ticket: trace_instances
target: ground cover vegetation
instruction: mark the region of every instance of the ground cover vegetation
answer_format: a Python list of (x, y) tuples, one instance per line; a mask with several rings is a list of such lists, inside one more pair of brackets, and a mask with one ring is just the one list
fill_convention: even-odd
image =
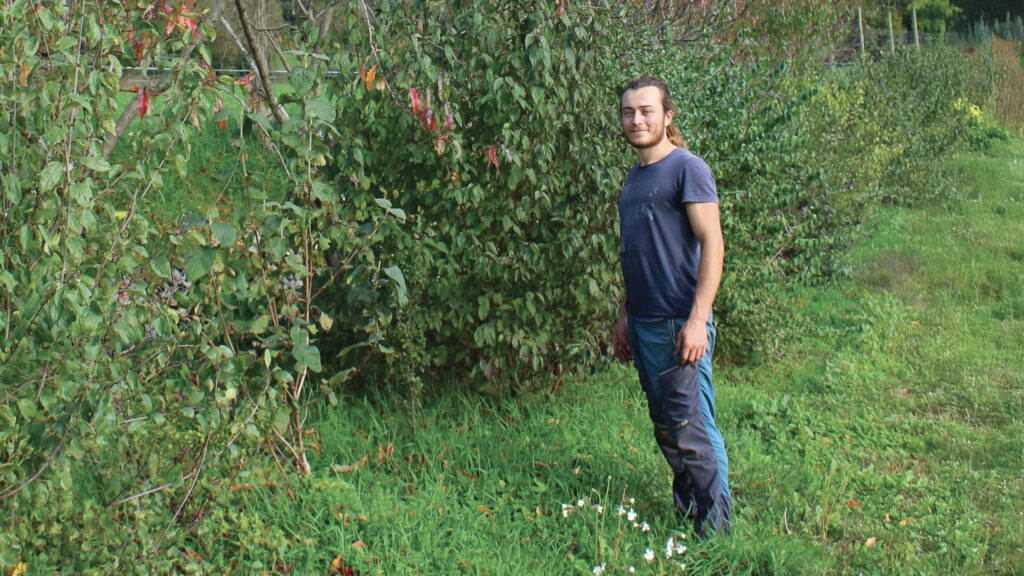
[(180, 571), (208, 571), (227, 565), (243, 571), (330, 573), (423, 574), (450, 572), (568, 574), (617, 573), (664, 574), (1013, 574), (1020, 571), (1024, 516), (1016, 504), (1024, 494), (1019, 447), (1023, 324), (1020, 249), (1024, 141), (1004, 140), (946, 167), (952, 183), (945, 197), (911, 207), (887, 205), (843, 261), (837, 280), (827, 287), (793, 291), (781, 298), (790, 315), (765, 362), (718, 367), (719, 414), (730, 444), (733, 487), (738, 506), (734, 538), (696, 544), (681, 536), (688, 527), (671, 512), (670, 475), (649, 437), (645, 401), (630, 367), (612, 366), (587, 381), (568, 379), (560, 389), (520, 398), (483, 397), (463, 391), (439, 396), (421, 411), (416, 427), (410, 426), (408, 409), (381, 391), (343, 396), (343, 409), (322, 408), (313, 418), (322, 450), (312, 460), (316, 475), (284, 484), (275, 477), (251, 473), (228, 487), (171, 564)]
[[(0, 311), (5, 333), (0, 358), (0, 501), (4, 502), (0, 565), (66, 573), (159, 572), (182, 567), (286, 570), (294, 541), (270, 517), (238, 510), (234, 503), (256, 490), (282, 502), (309, 497), (318, 515), (361, 493), (332, 476), (324, 454), (350, 454), (379, 439), (350, 426), (371, 414), (351, 394), (372, 389), (382, 404), (408, 400), (404, 435), (433, 421), (444, 430), (464, 404), (493, 403), (477, 420), (512, 409), (507, 394), (577, 380), (601, 364), (618, 299), (614, 202), (629, 155), (617, 138), (616, 103), (623, 80), (639, 72), (663, 73), (688, 104), (677, 117), (694, 150), (706, 156), (718, 172), (731, 258), (718, 317), (727, 333), (721, 355), (735, 363), (777, 353), (779, 296), (798, 286), (825, 286), (862, 221), (882, 204), (915, 203), (941, 194), (932, 166), (986, 127), (972, 107), (987, 102), (991, 62), (944, 49), (900, 54), (874, 65), (825, 71), (816, 65), (821, 48), (843, 23), (842, 7), (800, 2), (755, 6), (714, 35), (682, 46), (669, 29), (630, 28), (621, 7), (528, 3), (514, 10), (469, 2), (339, 5), (341, 25), (326, 28), (312, 17), (283, 42), (289, 68), (286, 85), (272, 83), (258, 54), (255, 73), (238, 80), (213, 74), (207, 22), (220, 16), (185, 3), (8, 3), (0, 7), (2, 229)], [(815, 17), (821, 33), (778, 59), (758, 58), (777, 48), (759, 30), (790, 30)], [(615, 508), (625, 487), (599, 473), (583, 504)], [(609, 545), (595, 535), (594, 563), (655, 545), (640, 539)], [(408, 474), (387, 442), (375, 446), (377, 466)], [(511, 502), (524, 485), (513, 476), (496, 484)], [(538, 505), (531, 513), (548, 523), (558, 510)], [(331, 425), (356, 435), (327, 438)], [(466, 463), (459, 477), (478, 478)], [(349, 469), (374, 467), (357, 458)]]

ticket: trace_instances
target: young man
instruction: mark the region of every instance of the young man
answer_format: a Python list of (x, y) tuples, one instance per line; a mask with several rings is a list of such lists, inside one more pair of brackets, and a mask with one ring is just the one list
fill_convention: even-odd
[(621, 230), (621, 263), (627, 296), (614, 332), (613, 347), (619, 361), (633, 360), (646, 396), (657, 442), (674, 473), (673, 494), (677, 509), (693, 518), (697, 537), (730, 532), (731, 498), (727, 482), (728, 466), (723, 438), (715, 423), (711, 359), (716, 332), (712, 322), (712, 304), (721, 280), (724, 252), (716, 187), (711, 171), (703, 160), (688, 151), (672, 121), (676, 107), (664, 82), (656, 78), (642, 77), (629, 81), (619, 103), (624, 137), (637, 150), (638, 162), (628, 173), (619, 202)]

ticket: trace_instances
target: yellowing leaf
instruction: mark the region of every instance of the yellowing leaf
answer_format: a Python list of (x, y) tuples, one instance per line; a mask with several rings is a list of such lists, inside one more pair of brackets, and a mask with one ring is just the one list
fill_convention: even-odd
[(865, 546), (866, 548), (870, 548), (874, 546), (877, 542), (877, 538), (875, 537), (870, 537), (872, 538), (868, 538), (865, 542)]
[(376, 76), (376, 72), (377, 66), (375, 65), (366, 72), (365, 81), (366, 87), (368, 91), (372, 91), (374, 87), (374, 81)]
[(899, 522), (900, 527), (901, 526), (905, 526), (915, 519), (911, 517), (907, 517)]
[(862, 502), (853, 500), (848, 500), (846, 504), (849, 510), (850, 509), (854, 509), (862, 506), (863, 504)]

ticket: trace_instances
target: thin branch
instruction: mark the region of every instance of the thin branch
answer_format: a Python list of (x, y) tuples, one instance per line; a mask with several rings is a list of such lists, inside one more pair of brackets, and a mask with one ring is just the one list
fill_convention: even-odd
[(162, 543), (173, 525), (177, 520), (186, 504), (191, 498), (204, 466), (207, 453), (212, 432), (207, 434), (198, 466), (194, 472), (194, 476), (188, 491), (178, 507), (174, 515), (168, 524), (156, 545), (153, 555), (154, 557), (159, 551)]
[(237, 45), (239, 49), (247, 61), (249, 62), (250, 68), (255, 70), (257, 67), (255, 62), (250, 54), (234, 30), (230, 23), (225, 17), (221, 16), (220, 20)]
[(284, 67), (286, 71), (290, 74), (292, 70), (288, 62), (283, 53), (279, 44), (275, 38), (270, 34), (268, 32), (264, 32), (267, 36), (271, 45), (275, 50), (279, 56)]
[(270, 104), (272, 112), (279, 123), (283, 124), (289, 117), (282, 106), (278, 103), (268, 74), (266, 56), (257, 44), (249, 18), (244, 6), (242, 0), (235, 0), (235, 4), (244, 33), (255, 60), (260, 78), (266, 97)]
[(140, 499), (144, 497), (164, 490), (174, 485), (174, 483), (167, 483), (160, 486), (123, 498), (105, 507), (109, 509), (131, 501)]
[(68, 422), (67, 429), (61, 439), (57, 446), (52, 453), (48, 455), (46, 460), (40, 468), (23, 482), (16, 486), (9, 487), (0, 493), (0, 500), (6, 499), (15, 495), (37, 479), (49, 466), (56, 456), (60, 453), (63, 446), (72, 429), (72, 424), (75, 418), (72, 415), (72, 419)]

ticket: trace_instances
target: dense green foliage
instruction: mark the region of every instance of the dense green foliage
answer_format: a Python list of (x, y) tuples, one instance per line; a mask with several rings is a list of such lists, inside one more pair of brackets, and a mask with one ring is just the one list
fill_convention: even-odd
[[(467, 381), (466, 389), (499, 389), (591, 370), (602, 358), (619, 300), (615, 202), (631, 152), (616, 138), (619, 88), (630, 75), (662, 71), (685, 106), (678, 116), (695, 152), (707, 157), (719, 178), (729, 255), (719, 314), (725, 351), (768, 350), (779, 288), (824, 283), (872, 203), (921, 199), (937, 189), (927, 167), (965, 141), (977, 124), (972, 105), (984, 101), (971, 59), (942, 49), (845, 70), (819, 71), (795, 61), (756, 64), (721, 43), (685, 51), (626, 27), (611, 5), (554, 7), (538, 1), (500, 10), (480, 0), (382, 4), (376, 13), (349, 4), (334, 37), (305, 26), (293, 38), (287, 84), (275, 89), (283, 107), (269, 120), (258, 80), (214, 77), (202, 17), (181, 4), (14, 2), (0, 7), (0, 164), (2, 215), (0, 267), (0, 421), (0, 566), (30, 560), (33, 569), (86, 574), (100, 569), (144, 573), (166, 561), (179, 562), (185, 541), (205, 534), (216, 496), (241, 478), (267, 478), (273, 470), (312, 472), (308, 456), (323, 449), (306, 422), (319, 401), (335, 405), (347, 386), (374, 387), (418, 399)], [(198, 179), (218, 190), (205, 198), (180, 193)], [(118, 95), (137, 89), (126, 113)], [(153, 65), (153, 79), (128, 67)], [(195, 157), (216, 148), (219, 160)], [(261, 533), (258, 517), (243, 525)], [(210, 175), (205, 163), (225, 169)]]

